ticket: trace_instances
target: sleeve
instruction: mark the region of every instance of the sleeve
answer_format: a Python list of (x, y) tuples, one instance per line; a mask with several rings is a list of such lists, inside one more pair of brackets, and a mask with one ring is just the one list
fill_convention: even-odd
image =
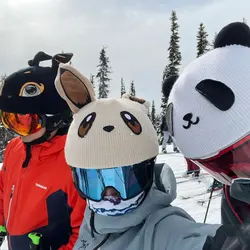
[(14, 140), (10, 140), (12, 141), (6, 146), (4, 153), (4, 158), (3, 163), (0, 170), (0, 226), (4, 225), (5, 224), (4, 215), (4, 206), (3, 202), (4, 198), (4, 177), (6, 169), (6, 165), (8, 153), (10, 150), (12, 146)]
[(74, 186), (73, 181), (71, 178), (70, 184), (71, 184), (67, 191), (68, 195), (68, 199), (69, 205), (70, 206), (72, 210), (71, 215), (71, 222), (72, 234), (68, 243), (68, 244), (63, 246), (58, 249), (61, 250), (72, 250), (77, 240), (81, 224), (83, 220), (86, 206), (86, 204), (85, 200), (80, 197), (77, 191)]
[[(250, 249), (250, 225), (242, 227), (238, 226), (227, 225), (209, 224), (197, 223), (181, 216), (174, 215), (167, 217), (157, 224), (154, 242), (154, 249), (167, 249), (172, 250), (183, 249), (184, 245), (186, 250), (225, 250), (229, 249), (234, 250), (246, 249)], [(160, 245), (158, 244), (166, 244), (164, 245)]]
[(0, 171), (0, 226), (3, 225), (4, 225), (4, 208), (3, 204), (4, 188), (4, 184), (3, 180), (4, 176), (4, 171), (2, 168)]

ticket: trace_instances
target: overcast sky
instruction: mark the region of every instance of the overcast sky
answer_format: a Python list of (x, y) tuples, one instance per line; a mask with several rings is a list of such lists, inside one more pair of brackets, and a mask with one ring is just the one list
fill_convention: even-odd
[(196, 57), (196, 36), (199, 23), (203, 21), (212, 41), (216, 31), (220, 30), (223, 26), (232, 21), (242, 21), (243, 17), (250, 21), (250, 0), (240, 0), (160, 0), (0, 0), (0, 74), (5, 72), (9, 74), (16, 70), (27, 66), (27, 61), (32, 58), (37, 51), (41, 50), (52, 55), (62, 51), (74, 53), (73, 65), (88, 77), (90, 73), (95, 74), (99, 58), (99, 53), (103, 45), (108, 46), (107, 53), (110, 59), (112, 69), (111, 96), (118, 97), (120, 93), (120, 78), (123, 77), (128, 90), (131, 80), (135, 81), (137, 95), (151, 101), (155, 100), (158, 109), (160, 104), (162, 73), (167, 61), (170, 32), (170, 23), (169, 19), (171, 10), (176, 9), (179, 20), (181, 41), (182, 68)]

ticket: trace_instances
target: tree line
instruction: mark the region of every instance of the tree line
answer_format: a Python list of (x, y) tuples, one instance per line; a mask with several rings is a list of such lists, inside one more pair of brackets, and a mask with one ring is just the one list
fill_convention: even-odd
[[(171, 75), (175, 75), (179, 73), (182, 57), (179, 44), (180, 40), (178, 19), (176, 11), (173, 10), (171, 13), (170, 20), (171, 24), (170, 29), (171, 32), (168, 49), (167, 63), (163, 72), (162, 80), (164, 80)], [(110, 90), (110, 83), (111, 79), (110, 77), (112, 70), (110, 64), (110, 60), (107, 54), (107, 47), (103, 46), (100, 52), (99, 61), (97, 67), (97, 71), (96, 75), (90, 73), (90, 80), (94, 88), (97, 93), (97, 98), (108, 98)], [(150, 110), (148, 110), (148, 115), (151, 120), (153, 125), (157, 132), (159, 139), (160, 144), (162, 140), (162, 134), (160, 130), (160, 126), (162, 117), (166, 112), (167, 98), (162, 95), (161, 105), (161, 109), (160, 114), (156, 112), (154, 99), (152, 103)], [(196, 57), (198, 57), (210, 50), (213, 46), (213, 40), (211, 43), (208, 39), (208, 34), (206, 30), (205, 25), (201, 22), (198, 28), (196, 39), (197, 39), (197, 53)], [(1, 124), (0, 129), (0, 161), (1, 163), (3, 149), (6, 145), (9, 140), (15, 135), (6, 131)], [(127, 92), (124, 79), (125, 78), (121, 77), (120, 84), (120, 94), (121, 96)], [(136, 95), (135, 82), (132, 80), (129, 87), (128, 93), (134, 96)], [(0, 76), (0, 82), (5, 79), (6, 75)], [(243, 18), (243, 22), (247, 23), (245, 18)], [(169, 86), (170, 89), (173, 86)]]
[[(168, 77), (172, 75), (178, 75), (181, 63), (182, 57), (179, 44), (180, 40), (178, 19), (176, 11), (173, 10), (171, 13), (170, 20), (171, 24), (170, 29), (171, 32), (168, 50), (167, 63), (163, 72), (163, 81)], [(109, 64), (109, 59), (106, 52), (106, 47), (103, 47), (100, 53), (99, 63), (97, 67), (98, 71), (97, 75), (95, 77), (99, 85), (99, 90), (98, 98), (107, 98), (109, 91), (109, 84), (110, 80), (109, 76), (111, 72)], [(197, 42), (196, 49), (197, 47), (197, 51), (196, 58), (202, 55), (208, 51), (213, 48), (216, 32), (214, 35), (214, 39), (210, 42), (208, 39), (208, 34), (205, 27), (204, 23), (201, 22), (199, 25), (196, 38)], [(166, 113), (167, 98), (162, 95), (161, 106), (161, 112), (157, 114), (155, 107), (155, 103), (153, 99), (152, 102), (151, 108), (148, 112), (148, 116), (149, 116), (157, 132), (159, 139), (160, 144), (162, 140), (162, 133), (160, 129), (162, 118)], [(131, 81), (129, 93), (136, 96), (135, 85), (134, 81)], [(126, 91), (125, 86), (123, 78), (121, 78), (121, 97)], [(246, 19), (244, 17), (242, 22), (246, 23)], [(169, 85), (169, 89), (173, 88)]]

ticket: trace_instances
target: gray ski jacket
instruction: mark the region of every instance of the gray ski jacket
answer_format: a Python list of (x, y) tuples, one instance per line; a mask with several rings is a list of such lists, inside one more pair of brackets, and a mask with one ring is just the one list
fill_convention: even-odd
[[(154, 185), (141, 205), (130, 213), (120, 216), (105, 216), (92, 213), (90, 209), (86, 208), (84, 220), (81, 226), (78, 240), (73, 250), (165, 250), (183, 250), (222, 249), (225, 239), (224, 235), (228, 233), (223, 228), (223, 231), (217, 230), (221, 225), (216, 225), (197, 223), (183, 209), (169, 205), (176, 197), (176, 181), (172, 171), (169, 167), (164, 166), (161, 177), (165, 180), (160, 190)], [(229, 234), (234, 234), (230, 230)]]

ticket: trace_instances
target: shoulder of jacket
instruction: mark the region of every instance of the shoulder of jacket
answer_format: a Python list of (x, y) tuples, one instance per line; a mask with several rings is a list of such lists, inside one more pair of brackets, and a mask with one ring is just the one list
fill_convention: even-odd
[(6, 150), (9, 150), (13, 148), (17, 145), (23, 144), (23, 143), (20, 137), (15, 137), (17, 138), (14, 138), (8, 142), (7, 147), (6, 145)]

